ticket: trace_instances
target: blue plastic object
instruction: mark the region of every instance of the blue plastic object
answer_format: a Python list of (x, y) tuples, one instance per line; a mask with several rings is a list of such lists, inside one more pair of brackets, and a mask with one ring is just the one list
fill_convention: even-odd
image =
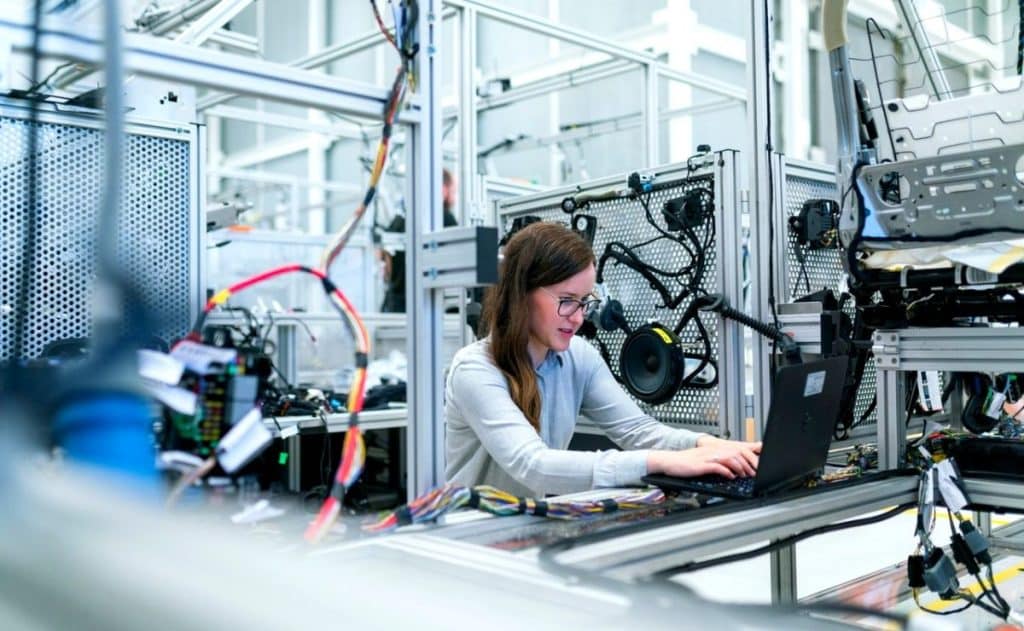
[(54, 420), (53, 431), (55, 442), (64, 449), (67, 458), (75, 463), (98, 467), (116, 473), (130, 476), (145, 482), (158, 482), (152, 430), (152, 411), (147, 399), (137, 395), (121, 392), (98, 392), (80, 395), (67, 403), (57, 413)]

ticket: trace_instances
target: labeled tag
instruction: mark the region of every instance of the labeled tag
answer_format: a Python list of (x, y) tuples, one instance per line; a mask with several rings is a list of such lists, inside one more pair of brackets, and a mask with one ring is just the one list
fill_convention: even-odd
[(957, 512), (963, 510), (970, 503), (956, 467), (952, 458), (947, 458), (936, 465), (938, 481), (938, 489), (947, 508), (952, 511)]
[(819, 371), (808, 374), (806, 379), (803, 396), (808, 397), (820, 394), (824, 389), (826, 373), (825, 371)]
[(919, 485), (918, 496), (918, 504), (919, 510), (917, 531), (919, 536), (926, 537), (930, 530), (934, 514), (934, 500), (935, 468), (929, 468), (923, 474)]
[(297, 424), (293, 424), (288, 426), (281, 429), (279, 434), (281, 439), (286, 439), (299, 434), (299, 428)]
[(139, 369), (139, 375), (145, 378), (171, 385), (177, 385), (181, 378), (185, 365), (179, 360), (169, 355), (148, 349), (139, 349), (137, 353)]
[(920, 409), (925, 412), (938, 412), (942, 411), (942, 393), (938, 371), (920, 371), (917, 373), (918, 385), (918, 401)]
[(206, 375), (227, 365), (234, 362), (238, 352), (234, 349), (228, 349), (209, 346), (187, 340), (180, 343), (169, 354), (180, 361), (190, 370), (201, 375)]
[(143, 388), (154, 398), (178, 413), (191, 416), (196, 413), (198, 403), (196, 394), (185, 389), (159, 382), (146, 380), (142, 382)]
[(231, 474), (238, 470), (258, 455), (271, 443), (273, 438), (271, 433), (264, 425), (260, 408), (254, 408), (239, 421), (220, 441), (217, 448), (217, 460), (226, 473)]
[(662, 329), (658, 327), (652, 327), (651, 330), (655, 333), (667, 344), (672, 344), (672, 340), (666, 332)]
[(1000, 419), (1002, 414), (1003, 404), (1006, 399), (1005, 395), (1000, 392), (990, 390), (985, 403), (985, 415), (993, 419)]

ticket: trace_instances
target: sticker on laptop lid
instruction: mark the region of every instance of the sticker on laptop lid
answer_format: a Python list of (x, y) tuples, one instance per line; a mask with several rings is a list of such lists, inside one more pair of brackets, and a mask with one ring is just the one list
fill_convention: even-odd
[(803, 396), (808, 397), (820, 394), (823, 391), (825, 382), (826, 371), (819, 371), (808, 374), (806, 379)]

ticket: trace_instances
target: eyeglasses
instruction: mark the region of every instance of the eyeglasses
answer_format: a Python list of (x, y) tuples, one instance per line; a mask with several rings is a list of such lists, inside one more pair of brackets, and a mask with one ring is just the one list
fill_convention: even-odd
[(557, 300), (557, 314), (563, 317), (569, 317), (576, 313), (577, 310), (583, 309), (584, 317), (588, 317), (596, 311), (602, 301), (592, 296), (590, 298), (578, 300), (574, 298), (566, 297), (561, 297), (547, 289), (543, 287), (539, 288)]

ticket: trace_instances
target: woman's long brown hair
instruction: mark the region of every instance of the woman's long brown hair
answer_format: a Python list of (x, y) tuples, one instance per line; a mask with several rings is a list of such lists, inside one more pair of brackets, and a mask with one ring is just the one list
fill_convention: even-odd
[(529, 328), (529, 307), (528, 294), (535, 289), (559, 283), (581, 272), (589, 265), (595, 264), (594, 253), (586, 240), (563, 225), (549, 222), (536, 222), (516, 233), (505, 246), (497, 284), (487, 290), (483, 306), (482, 323), (489, 333), (491, 353), (496, 364), (508, 380), (511, 397), (535, 429), (539, 432), (541, 402), (535, 371), (528, 352)]

